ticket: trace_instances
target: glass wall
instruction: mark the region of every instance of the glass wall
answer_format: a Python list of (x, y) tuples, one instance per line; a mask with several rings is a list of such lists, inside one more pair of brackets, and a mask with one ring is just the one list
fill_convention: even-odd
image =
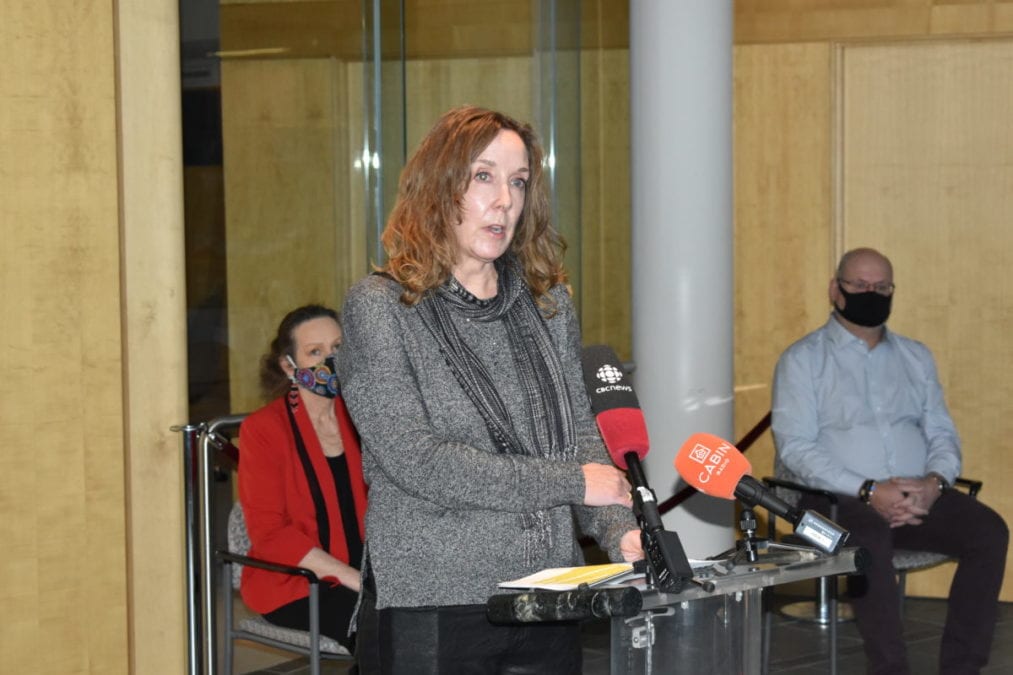
[[(582, 170), (582, 72), (582, 14), (592, 4), (596, 25), (606, 4), (623, 19), (625, 2), (582, 2), (578, 0), (181, 0), (183, 65), (191, 416), (195, 420), (254, 409), (263, 402), (258, 389), (259, 360), (284, 312), (311, 301), (340, 308), (346, 289), (383, 259), (378, 237), (395, 198), (398, 175), (406, 157), (440, 114), (453, 106), (469, 103), (501, 110), (535, 125), (546, 145), (555, 221), (568, 241), (567, 266), (579, 308), (584, 302), (584, 273)], [(627, 321), (621, 309), (611, 342), (622, 352)]]

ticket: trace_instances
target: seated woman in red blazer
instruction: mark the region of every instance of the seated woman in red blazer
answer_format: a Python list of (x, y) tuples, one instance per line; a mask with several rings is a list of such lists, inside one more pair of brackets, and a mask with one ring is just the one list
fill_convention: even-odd
[[(352, 651), (348, 628), (360, 586), (359, 568), (362, 555), (366, 498), (358, 437), (338, 390), (335, 361), (342, 335), (336, 311), (317, 305), (306, 305), (290, 312), (282, 321), (261, 368), (261, 386), (274, 400), (248, 417), (240, 427), (239, 496), (252, 546), (250, 556), (284, 564), (309, 568), (321, 579), (320, 592), (321, 631)], [(308, 583), (305, 579), (245, 566), (240, 590), (247, 606), (278, 626), (308, 630)]]

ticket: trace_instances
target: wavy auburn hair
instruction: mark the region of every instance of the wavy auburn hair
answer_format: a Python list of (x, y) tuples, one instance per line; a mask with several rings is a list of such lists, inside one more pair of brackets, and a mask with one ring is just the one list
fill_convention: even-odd
[(522, 268), (525, 280), (539, 304), (546, 305), (548, 289), (567, 280), (562, 264), (565, 242), (552, 226), (543, 173), (543, 150), (532, 127), (499, 112), (472, 106), (462, 106), (446, 112), (427, 134), (400, 174), (398, 197), (381, 238), (389, 261), (381, 269), (403, 285), (402, 303), (410, 305), (417, 303), (426, 291), (439, 286), (450, 277), (457, 255), (457, 243), (454, 228), (460, 223), (463, 199), (471, 180), (472, 164), (500, 131), (506, 129), (518, 134), (526, 147), (530, 172), (524, 205), (509, 249)]

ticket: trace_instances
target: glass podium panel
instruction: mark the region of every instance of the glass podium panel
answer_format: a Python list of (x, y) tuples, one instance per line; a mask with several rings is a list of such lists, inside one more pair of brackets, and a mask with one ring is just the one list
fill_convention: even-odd
[(770, 586), (833, 575), (848, 574), (863, 570), (867, 553), (861, 548), (846, 548), (831, 557), (811, 548), (772, 544), (753, 562), (744, 560), (740, 552), (715, 561), (709, 568), (695, 568), (695, 580), (679, 593), (663, 593), (649, 587), (641, 587), (643, 608), (636, 616), (611, 618), (611, 653), (610, 670), (613, 675), (645, 675), (653, 673), (686, 673), (692, 675), (719, 673), (758, 675), (762, 670), (762, 650), (765, 629), (762, 612), (762, 589)]
[(762, 653), (762, 637), (761, 588), (671, 604), (647, 610), (633, 618), (614, 618), (612, 622), (611, 645), (611, 672), (628, 674), (671, 673), (747, 673), (760, 672)]

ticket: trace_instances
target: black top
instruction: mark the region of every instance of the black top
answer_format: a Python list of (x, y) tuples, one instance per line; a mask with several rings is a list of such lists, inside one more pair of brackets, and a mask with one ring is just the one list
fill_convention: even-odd
[(349, 565), (357, 569), (360, 568), (363, 550), (363, 543), (359, 533), (358, 520), (351, 485), (346, 457), (342, 455), (334, 457), (327, 457), (328, 464), (332, 472), (336, 488), (339, 507), (341, 512), (342, 524), (344, 530), (349, 557)]

